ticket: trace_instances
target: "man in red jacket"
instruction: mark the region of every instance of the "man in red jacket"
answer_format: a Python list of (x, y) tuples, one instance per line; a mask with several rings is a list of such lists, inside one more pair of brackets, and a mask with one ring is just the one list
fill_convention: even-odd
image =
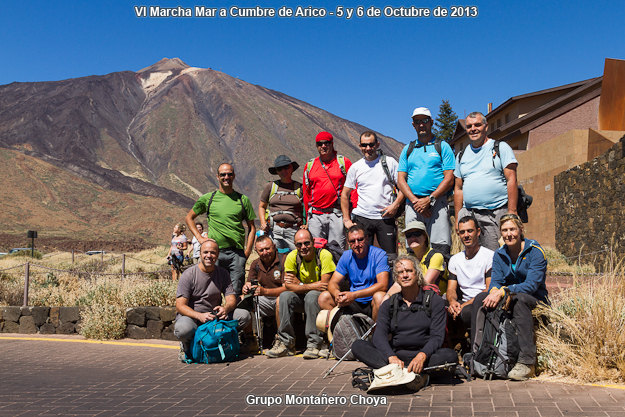
[(347, 172), (351, 166), (351, 161), (347, 158), (336, 153), (333, 144), (333, 136), (328, 132), (322, 131), (316, 137), (316, 145), (320, 156), (309, 161), (304, 168), (303, 189), (304, 204), (307, 214), (307, 227), (314, 237), (326, 238), (329, 242), (335, 241), (344, 248), (345, 240), (343, 220), (340, 204), (340, 196), (345, 180)]

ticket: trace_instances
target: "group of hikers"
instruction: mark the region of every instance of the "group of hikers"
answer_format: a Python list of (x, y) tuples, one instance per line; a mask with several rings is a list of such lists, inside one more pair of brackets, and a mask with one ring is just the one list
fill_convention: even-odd
[[(487, 137), (488, 122), (483, 114), (475, 111), (466, 117), (466, 129), (471, 143), (456, 156), (447, 142), (434, 138), (431, 111), (421, 106), (412, 112), (412, 124), (418, 137), (403, 148), (399, 161), (380, 152), (380, 140), (372, 130), (361, 133), (359, 145), (363, 158), (353, 163), (335, 151), (333, 135), (322, 131), (314, 138), (319, 155), (304, 164), (301, 184), (292, 177), (300, 164), (281, 154), (267, 171), (280, 178), (267, 184), (261, 193), (259, 206), (260, 226), (258, 233), (254, 222), (256, 216), (249, 198), (233, 189), (235, 173), (231, 163), (218, 166), (219, 189), (201, 196), (184, 219), (193, 239), (192, 250), (198, 263), (181, 274), (177, 288), (175, 334), (181, 342), (180, 359), (186, 361), (190, 358), (195, 331), (201, 324), (217, 319), (236, 320), (243, 349), (257, 350), (250, 311), (240, 307), (242, 300), (253, 296), (257, 304), (256, 312), (264, 321), (275, 321), (276, 335), (272, 347), (264, 352), (269, 359), (294, 355), (296, 343), (296, 314), (304, 314), (306, 344), (303, 359), (327, 358), (333, 354), (328, 342), (338, 316), (362, 314), (376, 322), (370, 339), (364, 337), (351, 345), (353, 356), (374, 370), (376, 376), (414, 374), (416, 381), (425, 370), (459, 361), (454, 342), (458, 340), (462, 353), (475, 351), (473, 344), (480, 338), (480, 313), (504, 306), (517, 332), (518, 358), (505, 377), (522, 381), (534, 375), (536, 359), (532, 311), (538, 303), (549, 303), (545, 283), (547, 261), (540, 244), (524, 237), (523, 223), (517, 212), (518, 192), (516, 173), (517, 161), (509, 145)], [(185, 224), (176, 225), (169, 256), (181, 256), (188, 247), (184, 236)], [(405, 210), (405, 244), (408, 255), (398, 256), (396, 218)], [(464, 250), (451, 256), (451, 230), (458, 234)], [(253, 249), (259, 254), (246, 275), (245, 264)], [(455, 225), (451, 225), (448, 198), (453, 192)], [(196, 217), (207, 214), (207, 233)]]

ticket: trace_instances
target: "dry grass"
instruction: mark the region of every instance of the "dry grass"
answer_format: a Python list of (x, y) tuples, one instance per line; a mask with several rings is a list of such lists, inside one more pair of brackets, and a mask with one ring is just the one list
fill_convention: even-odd
[(552, 298), (552, 308), (540, 307), (535, 310), (535, 314), (546, 316), (550, 324), (541, 326), (536, 334), (540, 368), (550, 376), (570, 378), (583, 382), (609, 382), (620, 383), (625, 382), (625, 284), (623, 278), (623, 267), (614, 272), (589, 280), (575, 280), (573, 286), (560, 292)]
[[(177, 282), (171, 281), (169, 270), (165, 258), (167, 247), (159, 247), (126, 256), (126, 278), (121, 277), (122, 256), (118, 254), (105, 254), (103, 258), (99, 255), (89, 256), (82, 254), (75, 254), (73, 264), (71, 253), (59, 252), (48, 254), (39, 260), (21, 257), (7, 257), (0, 259), (0, 269), (15, 267), (27, 261), (31, 261), (29, 295), (29, 306), (80, 306), (85, 308), (81, 311), (81, 334), (88, 338), (105, 339), (116, 339), (124, 336), (126, 326), (125, 317), (126, 308), (140, 306), (174, 306)], [(0, 305), (21, 305), (23, 299), (24, 277), (24, 267), (20, 267), (0, 273)]]

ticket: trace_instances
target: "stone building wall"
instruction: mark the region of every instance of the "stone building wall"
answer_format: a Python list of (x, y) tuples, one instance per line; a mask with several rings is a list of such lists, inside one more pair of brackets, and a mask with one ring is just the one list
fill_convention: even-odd
[(582, 261), (594, 263), (596, 268), (604, 270), (606, 257), (611, 249), (618, 259), (625, 257), (625, 212), (623, 201), (625, 194), (625, 135), (605, 153), (585, 163), (562, 172), (555, 177), (555, 212), (557, 249), (566, 256), (585, 255)]
[[(76, 334), (80, 332), (81, 326), (80, 307), (34, 307), (6, 306), (0, 308), (0, 332), (5, 333), (36, 334)], [(175, 307), (136, 307), (127, 309), (126, 314), (126, 336), (135, 339), (156, 339), (177, 340), (173, 333), (176, 314)]]

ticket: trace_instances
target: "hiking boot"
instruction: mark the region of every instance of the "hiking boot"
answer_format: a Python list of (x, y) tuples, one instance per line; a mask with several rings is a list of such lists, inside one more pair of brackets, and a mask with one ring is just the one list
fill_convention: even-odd
[(323, 344), (319, 350), (318, 355), (320, 358), (327, 359), (330, 357), (330, 352), (328, 346), (325, 344)]
[(244, 355), (251, 355), (255, 354), (259, 352), (259, 348), (257, 340), (254, 336), (245, 335), (239, 339), (243, 339), (243, 343), (240, 346), (240, 353)]
[(265, 353), (266, 356), (270, 358), (275, 358), (287, 356), (291, 356), (295, 353), (287, 346), (277, 337), (275, 338), (272, 348)]
[(316, 359), (320, 357), (320, 351), (318, 348), (314, 347), (309, 347), (304, 351), (303, 355), (303, 359)]
[(188, 364), (189, 362), (182, 343), (180, 343), (180, 349), (178, 355), (178, 359), (183, 363)]
[(524, 381), (534, 376), (535, 374), (535, 369), (534, 365), (528, 365), (520, 363), (516, 363), (512, 370), (507, 375), (509, 379), (517, 381)]

